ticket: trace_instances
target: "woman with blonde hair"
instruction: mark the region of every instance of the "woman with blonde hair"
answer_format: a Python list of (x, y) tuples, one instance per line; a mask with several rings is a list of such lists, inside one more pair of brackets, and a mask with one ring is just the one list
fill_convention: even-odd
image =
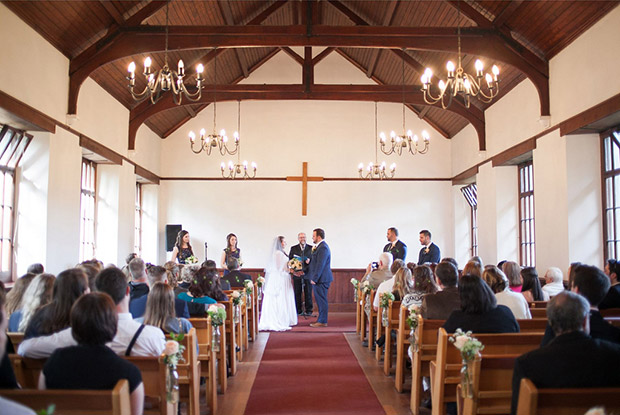
[(491, 289), (495, 295), (497, 302), (497, 304), (507, 306), (512, 312), (516, 319), (532, 319), (528, 303), (523, 295), (511, 291), (508, 287), (508, 280), (505, 274), (497, 267), (493, 265), (487, 265), (483, 271), (482, 278)]
[(167, 283), (157, 282), (151, 289), (148, 295), (145, 314), (143, 318), (135, 319), (137, 321), (160, 328), (165, 333), (187, 333), (192, 327), (191, 323), (184, 318), (176, 318), (174, 301), (175, 297), (173, 289)]
[(180, 268), (178, 264), (173, 261), (169, 261), (164, 264), (164, 268), (166, 269), (166, 274), (167, 280), (169, 285), (174, 289), (178, 286), (179, 282), (180, 274)]
[(21, 306), (23, 296), (27, 288), (34, 278), (36, 274), (32, 273), (28, 273), (17, 279), (13, 287), (6, 296), (6, 300), (5, 309), (7, 315), (10, 315), (19, 309)]
[(392, 293), (395, 297), (395, 301), (400, 301), (408, 294), (413, 291), (413, 283), (411, 270), (405, 266), (398, 269), (393, 277), (394, 281)]
[(9, 322), (9, 331), (14, 332), (24, 332), (36, 311), (42, 307), (50, 303), (52, 299), (55, 276), (51, 274), (38, 274), (32, 281), (24, 293), (21, 308), (13, 313), (10, 317)]

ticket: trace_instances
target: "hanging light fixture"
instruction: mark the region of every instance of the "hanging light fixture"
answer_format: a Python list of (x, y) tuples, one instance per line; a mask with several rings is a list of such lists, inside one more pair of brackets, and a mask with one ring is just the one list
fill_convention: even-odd
[(393, 178), (395, 173), (396, 167), (395, 163), (390, 164), (389, 173), (387, 171), (386, 162), (378, 163), (378, 144), (376, 139), (378, 130), (377, 125), (377, 102), (375, 102), (375, 139), (372, 140), (375, 144), (375, 162), (369, 162), (365, 169), (364, 164), (360, 163), (358, 167), (358, 171), (361, 178), (366, 179), (380, 179), (380, 180)]
[[(221, 164), (221, 173), (224, 178), (231, 179), (235, 179), (239, 178), (246, 179), (252, 179), (256, 177), (257, 168), (257, 164), (254, 162), (249, 166), (247, 161), (240, 162), (240, 149), (237, 153), (237, 162), (236, 164), (231, 161), (229, 161), (227, 166), (223, 161)], [(240, 125), (240, 101), (238, 101), (238, 128), (235, 136), (238, 144), (239, 139)]]
[[(476, 76), (475, 77), (465, 72), (462, 67), (461, 44), (460, 11), (460, 6), (457, 1), (458, 18), (457, 25), (458, 53), (458, 67), (456, 67), (452, 61), (448, 61), (446, 66), (447, 70), (447, 82), (440, 80), (438, 84), (439, 92), (438, 96), (433, 96), (432, 91), (432, 79), (433, 73), (431, 69), (427, 67), (421, 78), (422, 85), (421, 89), (424, 95), (425, 102), (432, 105), (441, 101), (441, 105), (444, 110), (451, 105), (453, 98), (459, 95), (463, 98), (465, 106), (469, 109), (470, 105), (471, 97), (477, 97), (481, 102), (489, 103), (496, 97), (499, 92), (499, 68), (495, 65), (492, 66), (492, 75), (488, 73), (484, 74), (484, 66), (480, 58), (475, 61)], [(483, 78), (486, 83), (486, 90), (485, 92)]]
[(235, 155), (238, 151), (240, 138), (237, 130), (233, 135), (234, 146), (231, 151), (228, 146), (228, 138), (224, 129), (223, 129), (218, 133), (216, 131), (216, 85), (217, 80), (216, 76), (217, 72), (217, 56), (214, 57), (214, 80), (213, 103), (213, 129), (211, 134), (207, 135), (204, 128), (200, 130), (200, 145), (195, 149), (196, 139), (196, 134), (192, 131), (189, 132), (189, 136), (191, 149), (196, 155), (204, 151), (207, 155), (211, 155), (212, 149), (217, 146), (221, 155)]
[(424, 154), (429, 150), (430, 137), (427, 131), (422, 131), (422, 142), (420, 142), (418, 136), (414, 134), (411, 130), (406, 130), (405, 123), (405, 111), (406, 107), (405, 98), (405, 58), (406, 50), (403, 48), (402, 71), (402, 81), (403, 89), (402, 94), (403, 98), (402, 111), (402, 135), (397, 135), (395, 131), (391, 131), (389, 145), (385, 133), (381, 132), (379, 136), (379, 140), (381, 144), (381, 150), (384, 154), (389, 155), (396, 152), (400, 157), (406, 148), (411, 155)]
[(144, 62), (144, 70), (143, 74), (146, 81), (146, 85), (143, 91), (139, 93), (134, 92), (135, 82), (135, 74), (136, 66), (135, 62), (131, 62), (128, 67), (129, 74), (127, 78), (129, 82), (128, 88), (134, 100), (139, 101), (148, 95), (154, 105), (161, 97), (162, 92), (172, 91), (174, 101), (177, 105), (181, 104), (183, 97), (193, 102), (199, 101), (201, 97), (202, 84), (204, 80), (203, 76), (204, 68), (203, 64), (198, 64), (196, 68), (196, 92), (190, 93), (184, 83), (185, 70), (183, 61), (179, 59), (177, 71), (171, 70), (168, 64), (168, 44), (169, 22), (169, 4), (167, 0), (166, 5), (165, 44), (164, 66), (156, 73), (151, 69), (152, 61), (151, 57), (147, 57)]

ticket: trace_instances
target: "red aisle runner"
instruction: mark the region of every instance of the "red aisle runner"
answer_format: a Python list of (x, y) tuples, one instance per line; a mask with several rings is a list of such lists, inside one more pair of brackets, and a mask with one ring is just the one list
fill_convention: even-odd
[(250, 394), (245, 413), (247, 415), (271, 414), (304, 415), (316, 414), (325, 415), (335, 414), (376, 415), (385, 413), (358, 362), (342, 333), (300, 332), (286, 332), (282, 333), (271, 333), (267, 344)]

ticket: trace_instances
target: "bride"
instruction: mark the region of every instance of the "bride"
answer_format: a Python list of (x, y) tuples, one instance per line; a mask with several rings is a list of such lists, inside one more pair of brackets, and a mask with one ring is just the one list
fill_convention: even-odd
[(259, 330), (281, 331), (290, 330), (292, 326), (297, 324), (297, 315), (293, 289), (287, 263), (288, 263), (288, 257), (285, 252), (286, 242), (284, 236), (277, 236), (273, 242), (268, 266), (265, 270), (265, 286), (260, 319), (258, 326)]

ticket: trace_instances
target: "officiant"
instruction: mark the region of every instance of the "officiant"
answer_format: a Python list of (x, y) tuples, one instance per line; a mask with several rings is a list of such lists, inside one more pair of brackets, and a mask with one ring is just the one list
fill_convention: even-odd
[(289, 260), (298, 259), (301, 263), (301, 270), (295, 270), (291, 269), (291, 273), (293, 281), (297, 314), (304, 316), (311, 316), (313, 311), (312, 294), (312, 286), (308, 277), (309, 261), (312, 251), (312, 246), (306, 243), (306, 234), (302, 232), (298, 234), (298, 238), (299, 244), (292, 246), (289, 255)]

